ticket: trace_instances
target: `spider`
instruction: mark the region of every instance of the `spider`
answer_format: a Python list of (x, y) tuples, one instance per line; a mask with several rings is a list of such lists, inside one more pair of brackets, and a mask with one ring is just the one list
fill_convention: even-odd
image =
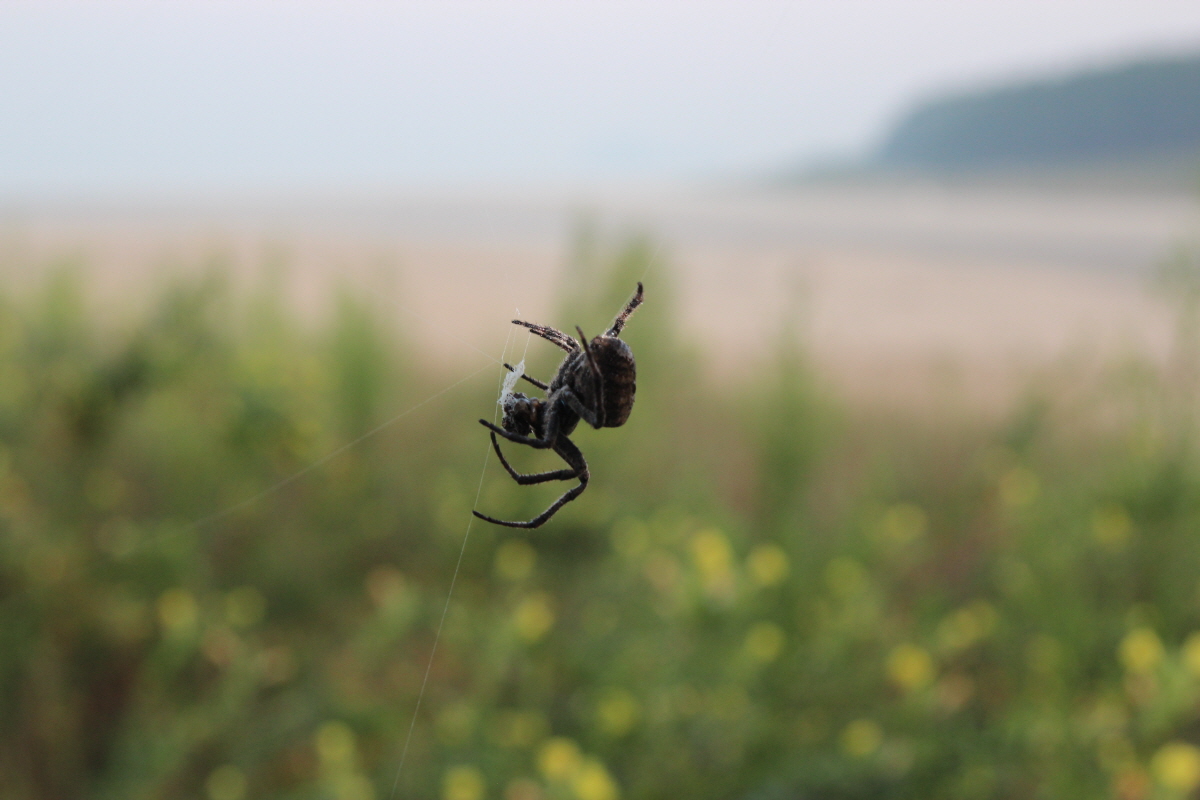
[[(503, 526), (532, 529), (545, 523), (565, 504), (575, 499), (586, 489), (590, 476), (587, 464), (580, 450), (568, 437), (581, 419), (596, 429), (622, 426), (630, 416), (636, 393), (636, 365), (631, 349), (619, 336), (629, 317), (643, 301), (643, 285), (639, 282), (635, 293), (605, 333), (588, 341), (578, 326), (579, 342), (557, 329), (520, 320), (512, 320), (566, 351), (566, 355), (548, 385), (525, 374), (520, 377), (547, 393), (545, 400), (515, 392), (504, 398), (502, 427), (481, 418), (480, 423), (491, 431), (492, 444), (502, 465), (520, 486), (559, 480), (579, 479), (579, 484), (566, 492), (540, 515), (526, 522), (504, 521), (473, 511), (478, 518)], [(496, 438), (497, 434), (510, 441), (540, 449), (552, 449), (568, 464), (568, 468), (533, 474), (518, 474), (506, 460)], [(510, 364), (503, 365), (511, 371), (516, 371)]]

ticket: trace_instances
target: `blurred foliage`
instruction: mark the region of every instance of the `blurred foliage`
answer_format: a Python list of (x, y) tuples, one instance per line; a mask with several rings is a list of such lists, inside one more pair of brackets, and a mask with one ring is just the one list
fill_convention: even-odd
[[(851, 410), (822, 395), (792, 333), (737, 386), (703, 379), (700, 350), (677, 338), (664, 257), (644, 238), (614, 249), (585, 231), (567, 280), (562, 323), (598, 331), (644, 275), (648, 299), (626, 331), (640, 362), (638, 405), (625, 428), (577, 433), (595, 475), (590, 490), (541, 530), (526, 533), (475, 523), (462, 551), (487, 440), (474, 420), (494, 410), (493, 369), (438, 395), (465, 374), (440, 374), (402, 343), (372, 306), (343, 291), (324, 330), (301, 326), (271, 288), (239, 298), (218, 277), (179, 284), (124, 330), (87, 309), (81, 283), (65, 273), (35, 296), (0, 299), (0, 788), (3, 798), (392, 798), (460, 800), (617, 800), (621, 798), (1182, 798), (1200, 787), (1200, 477), (1189, 414), (1170, 375), (1145, 364), (1118, 370), (1088, 397), (1034, 397), (999, 424), (952, 415)], [(490, 459), (479, 507), (510, 518), (531, 517), (562, 488), (516, 488)], [(413, 713), (461, 549), (463, 559), (419, 714)], [(548, 377), (554, 354), (534, 340), (531, 373)], [(518, 468), (546, 467), (545, 454), (511, 451)], [(337, 449), (409, 408), (410, 412), (349, 448)], [(396, 771), (412, 724), (403, 773)]]

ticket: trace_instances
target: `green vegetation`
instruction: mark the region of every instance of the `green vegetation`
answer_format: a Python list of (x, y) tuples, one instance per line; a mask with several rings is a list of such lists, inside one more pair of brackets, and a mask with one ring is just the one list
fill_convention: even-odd
[[(1003, 423), (853, 411), (825, 398), (787, 335), (751, 384), (707, 383), (675, 330), (668, 280), (651, 267), (646, 304), (627, 329), (640, 366), (639, 402), (627, 427), (577, 435), (595, 474), (591, 489), (538, 532), (473, 525), (396, 796), (453, 800), (609, 800), (643, 798), (1182, 798), (1200, 784), (1200, 485), (1192, 381), (1174, 382), (1148, 364), (1124, 364), (1091, 394), (1034, 396)], [(271, 291), (233, 297), (218, 278), (177, 285), (126, 329), (100, 323), (78, 281), (63, 276), (33, 296), (7, 295), (0, 308), (0, 795), (9, 798), (388, 798), (469, 520), (488, 440), (474, 420), (493, 411), (498, 366), (419, 406), (465, 374), (440, 374), (390, 332), (381, 313), (343, 292), (325, 329), (302, 327)], [(597, 330), (644, 272), (650, 249), (636, 241), (612, 254), (597, 244), (574, 264), (566, 321)], [(542, 510), (559, 488), (518, 489), (491, 458), (479, 507), (515, 518)], [(279, 483), (403, 410), (417, 409), (285, 485)], [(1192, 363), (1195, 313), (1185, 313), (1178, 359)], [(554, 353), (534, 344), (532, 374), (548, 375)], [(1195, 281), (1185, 259), (1168, 274), (1173, 285)], [(545, 464), (544, 456), (513, 451), (519, 468)]]
[(1056, 79), (1028, 81), (931, 100), (917, 107), (900, 121), (876, 156), (879, 164), (886, 167), (963, 170), (1054, 166), (1065, 167), (1112, 163), (1180, 161), (1180, 167), (1200, 165), (1200, 56), (1140, 62)]

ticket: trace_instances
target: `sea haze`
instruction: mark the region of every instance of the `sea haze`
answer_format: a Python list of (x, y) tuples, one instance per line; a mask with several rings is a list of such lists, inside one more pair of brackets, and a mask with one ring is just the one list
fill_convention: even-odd
[(1052, 4), (1023, 0), (952, 4), (923, 0), (798, 4), (772, 1), (673, 3), (515, 1), (507, 3), (272, 3), (37, 2), (4, 3), (0, 11), (0, 194), (9, 197), (147, 192), (372, 188), (423, 185), (745, 175), (807, 161), (822, 153), (865, 154), (912, 101), (938, 89), (1122, 58), (1140, 51), (1187, 48), (1200, 40), (1200, 5), (1191, 0), (1063, 0)]

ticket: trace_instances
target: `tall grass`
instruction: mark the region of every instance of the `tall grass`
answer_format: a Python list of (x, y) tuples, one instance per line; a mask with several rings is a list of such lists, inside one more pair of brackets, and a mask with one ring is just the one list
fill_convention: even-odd
[[(639, 363), (638, 405), (625, 428), (577, 435), (595, 476), (587, 493), (535, 533), (474, 524), (396, 795), (451, 800), (614, 800), (620, 798), (878, 798), (1183, 797), (1200, 784), (1200, 477), (1191, 422), (1196, 398), (1149, 365), (1132, 365), (1092, 391), (1031, 399), (1001, 423), (854, 410), (823, 394), (793, 337), (785, 335), (750, 383), (705, 382), (700, 352), (677, 334), (669, 280), (646, 240), (579, 250), (560, 322), (597, 331), (644, 275), (649, 299), (627, 330)], [(327, 328), (305, 328), (271, 291), (235, 296), (218, 277), (181, 283), (123, 330), (88, 310), (82, 283), (64, 274), (35, 295), (0, 300), (0, 795), (15, 798), (388, 798), (467, 525), (487, 444), (475, 420), (493, 413), (496, 368), (462, 384), (287, 483), (281, 482), (463, 376), (438, 373), (351, 292), (338, 293)], [(491, 461), (479, 507), (510, 519), (537, 514), (562, 487), (516, 488)], [(531, 373), (548, 376), (554, 354), (533, 344)], [(519, 468), (544, 465), (544, 456), (511, 450)]]

